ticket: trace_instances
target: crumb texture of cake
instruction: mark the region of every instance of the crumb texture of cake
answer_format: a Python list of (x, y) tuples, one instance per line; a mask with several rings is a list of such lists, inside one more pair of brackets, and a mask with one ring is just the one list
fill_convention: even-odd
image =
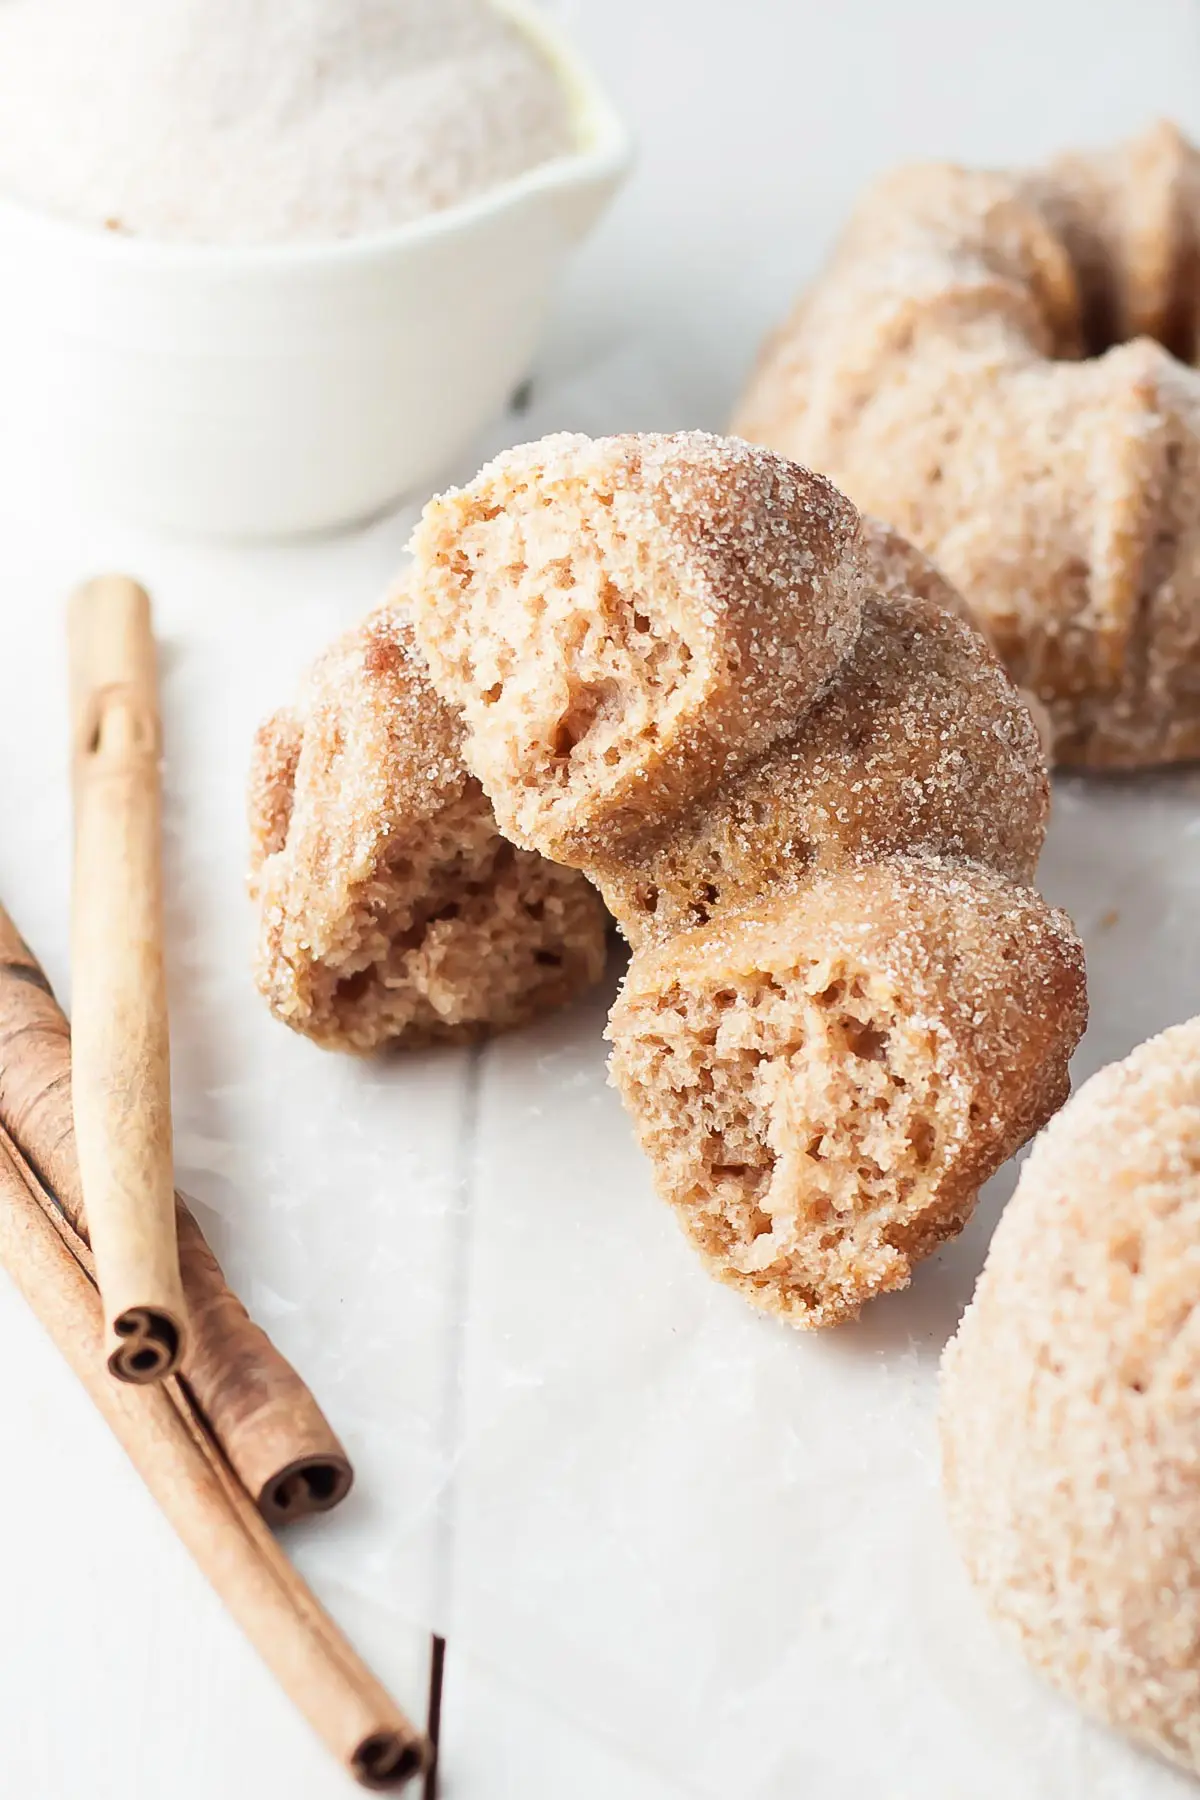
[(802, 717), (835, 671), (859, 630), (862, 601), (855, 511), (829, 482), (773, 454), (699, 432), (671, 436), (553, 437), (500, 455), (469, 485), (431, 501), (414, 535), (414, 624), (436, 686), (467, 722), (465, 757), (491, 796), (501, 827), (518, 842), (574, 864), (588, 845), (613, 840), (664, 809), (703, 795)]
[(1132, 768), (1200, 757), (1200, 298), (1200, 154), (1171, 126), (1161, 125), (1116, 150), (1067, 156), (1043, 170), (1003, 175), (932, 164), (903, 169), (878, 182), (861, 200), (826, 269), (765, 348), (733, 422), (740, 435), (821, 468), (856, 501), (932, 556), (969, 605), (1016, 679), (1044, 702), (1053, 724), (1055, 760), (1067, 765)]
[(472, 1036), (513, 1026), (569, 999), (599, 979), (605, 960), (606, 918), (598, 897), (584, 877), (510, 844), (498, 832), (489, 802), (460, 759), (461, 728), (428, 682), (402, 602), (381, 608), (327, 651), (310, 673), (300, 705), (275, 715), (259, 733), (250, 785), (252, 889), (259, 915), (257, 983), (277, 1017), (326, 1047), (366, 1053), (401, 1043)]
[(658, 940), (844, 863), (917, 850), (976, 861), (1019, 881), (1032, 880), (1048, 820), (1049, 786), (1035, 723), (979, 632), (935, 603), (896, 593), (868, 596), (860, 636), (826, 693), (795, 730), (717, 790), (585, 865), (632, 944)]
[(1090, 1713), (1200, 1776), (1200, 1018), (1161, 1033), (1089, 1080), (1036, 1144), (996, 1233), (974, 1297), (944, 1357), (941, 1402), (943, 1480), (951, 1528), (984, 1604), (1032, 1664)]
[(822, 875), (797, 891), (636, 952), (610, 1021), (612, 1069), (661, 1192), (716, 1275), (762, 1307), (804, 1327), (840, 1324), (874, 1295), (907, 1285), (913, 1264), (962, 1228), (982, 1183), (1061, 1105), (1068, 1091), (1067, 1059), (1084, 1026), (1085, 1007), (1082, 956), (1070, 923), (1029, 890), (973, 865), (899, 858)]

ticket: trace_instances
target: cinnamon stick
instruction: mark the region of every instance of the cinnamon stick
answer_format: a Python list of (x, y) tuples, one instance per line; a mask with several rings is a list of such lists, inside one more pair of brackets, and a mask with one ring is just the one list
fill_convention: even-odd
[[(348, 1457), (307, 1387), (228, 1288), (221, 1269), (182, 1196), (177, 1196), (177, 1226), (182, 1276), (191, 1329), (181, 1372), (215, 1441), (269, 1524), (285, 1523), (334, 1506), (350, 1491), (353, 1475)], [(71, 1032), (41, 967), (0, 904), (0, 1120), (33, 1169), (70, 1251), (87, 1268), (91, 1244), (80, 1185), (71, 1110)]]
[(12, 1141), (0, 1133), (0, 1261), (73, 1369), (195, 1561), (275, 1676), (327, 1746), (365, 1788), (399, 1790), (427, 1765), (427, 1743), (368, 1669), (282, 1553), (256, 1509), (223, 1462), (194, 1413), (185, 1386), (174, 1379), (143, 1388), (113, 1383), (106, 1370), (103, 1318), (96, 1290), (44, 1213), (35, 1178)]
[(75, 846), (72, 921), (74, 1012), (73, 1109), (80, 1170), (106, 1324), (108, 1370), (119, 1379), (137, 1384), (159, 1380), (179, 1366), (188, 1327), (176, 1236), (161, 861), (161, 730), (150, 603), (145, 591), (127, 578), (111, 576), (92, 581), (72, 595), (67, 616), (74, 745)]

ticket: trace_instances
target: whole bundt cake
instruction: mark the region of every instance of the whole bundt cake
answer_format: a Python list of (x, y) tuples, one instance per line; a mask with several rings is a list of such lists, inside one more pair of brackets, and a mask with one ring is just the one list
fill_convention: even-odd
[(664, 1194), (714, 1272), (759, 1305), (801, 1326), (837, 1324), (875, 1294), (906, 1284), (913, 1263), (963, 1226), (982, 1183), (1062, 1102), (1085, 1010), (1081, 950), (1069, 922), (1028, 887), (1045, 829), (1048, 785), (1034, 721), (979, 631), (938, 602), (946, 585), (917, 552), (860, 516), (831, 482), (766, 450), (696, 432), (671, 436), (557, 437), (511, 451), (427, 507), (413, 539), (412, 621), (435, 688), (465, 724), (461, 753), (514, 840), (594, 879), (635, 951), (610, 1023), (612, 1071)]
[(1200, 1019), (1167, 1030), (1089, 1080), (1035, 1145), (996, 1232), (976, 1293), (944, 1358), (941, 1416), (944, 1482), (951, 1525), (974, 1582), (989, 1609), (1032, 1663), (1088, 1710), (1200, 1776)]
[(882, 179), (860, 202), (826, 269), (764, 351), (734, 420), (735, 432), (823, 470), (857, 502), (930, 554), (961, 592), (1013, 675), (1049, 708), (1058, 762), (1093, 767), (1138, 767), (1200, 756), (1200, 371), (1200, 155), (1171, 127), (1164, 125), (1108, 153), (1071, 155), (1034, 174), (983, 173), (940, 164), (907, 168)]

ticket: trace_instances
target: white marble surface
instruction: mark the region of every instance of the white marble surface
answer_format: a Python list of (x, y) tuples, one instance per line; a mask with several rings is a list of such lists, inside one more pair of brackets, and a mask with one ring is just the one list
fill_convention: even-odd
[[(333, 543), (246, 552), (172, 542), (82, 510), (49, 461), (31, 459), (19, 351), (0, 323), (0, 620), (0, 891), (65, 993), (68, 854), (61, 597), (86, 572), (125, 565), (154, 588), (165, 647), (175, 1081), (180, 1172), (237, 1285), (326, 1402), (358, 1463), (359, 1489), (341, 1514), (299, 1535), (297, 1559), (388, 1680), (419, 1711), (429, 1627), (449, 1629), (445, 1788), (457, 1800), (929, 1797), (963, 1800), (1167, 1800), (1189, 1785), (1080, 1721), (1013, 1662), (975, 1611), (941, 1531), (931, 1426), (935, 1358), (969, 1290), (1013, 1172), (1000, 1176), (968, 1233), (913, 1284), (836, 1338), (796, 1339), (706, 1282), (650, 1188), (603, 1070), (601, 998), (475, 1055), (445, 1053), (368, 1067), (329, 1058), (272, 1024), (249, 990), (241, 789), (250, 732), (324, 640), (374, 600), (399, 560), (410, 514)], [(457, 473), (504, 441), (546, 430), (721, 424), (760, 331), (811, 267), (862, 177), (906, 154), (1013, 159), (1135, 127), (1160, 110), (1200, 127), (1200, 15), (1189, 0), (1012, 0), (1003, 8), (802, 0), (558, 0), (642, 139), (637, 179), (577, 266), (553, 320), (530, 413), (504, 420)], [(11, 1290), (0, 1289), (1, 1416), (6, 1459), (23, 1474), (0, 1487), (0, 1793), (28, 1800), (200, 1800), (216, 1792), (322, 1800), (348, 1791), (205, 1590)], [(1142, 782), (1061, 784), (1043, 874), (1048, 893), (1074, 911), (1088, 941), (1094, 1009), (1081, 1074), (1199, 1007), (1200, 774)]]

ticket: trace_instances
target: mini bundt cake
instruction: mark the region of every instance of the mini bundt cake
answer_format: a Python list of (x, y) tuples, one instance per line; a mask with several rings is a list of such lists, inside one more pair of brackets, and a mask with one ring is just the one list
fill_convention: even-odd
[(460, 760), (460, 728), (428, 682), (400, 601), (381, 608), (327, 651), (311, 671), (299, 707), (276, 714), (259, 732), (251, 780), (252, 888), (259, 909), (258, 984), (278, 1018), (327, 1047), (366, 1053), (402, 1042), (465, 1037), (514, 1025), (566, 1001), (598, 979), (605, 963), (606, 918), (593, 888), (582, 876), (508, 843), (497, 831), (491, 806)]
[(1034, 1665), (1090, 1712), (1200, 1776), (1200, 1019), (1165, 1032), (1089, 1080), (1036, 1144), (994, 1238), (976, 1293), (944, 1358), (941, 1412), (943, 1477), (951, 1525), (971, 1576), (988, 1608)]
[[(867, 527), (827, 481), (766, 451), (697, 433), (655, 438), (553, 438), (499, 457), (465, 490), (431, 502), (414, 536), (413, 620), (436, 687), (467, 723), (462, 755), (491, 797), (501, 826), (595, 879), (636, 951), (611, 1022), (612, 1071), (651, 1158), (657, 1183), (719, 1272), (763, 1306), (807, 1326), (845, 1319), (872, 1293), (904, 1284), (912, 1262), (962, 1225), (980, 1182), (1060, 1104), (1084, 1009), (1081, 952), (1069, 924), (1027, 887), (1046, 828), (1048, 782), (1033, 723), (1001, 666), (972, 625), (898, 585), (906, 551), (889, 532)], [(663, 644), (680, 667), (722, 668), (714, 719), (699, 691), (646, 675), (667, 665)], [(776, 667), (789, 704), (760, 704), (765, 670)], [(743, 595), (739, 643), (714, 593)], [(788, 584), (795, 582), (807, 637), (786, 618)], [(932, 593), (942, 579), (911, 552)], [(823, 617), (838, 650), (812, 636)]]
[(1013, 675), (1049, 708), (1058, 762), (1083, 766), (1136, 767), (1200, 756), (1200, 373), (1193, 367), (1200, 344), (1200, 157), (1173, 128), (1161, 126), (1119, 151), (1066, 157), (1041, 173), (1003, 175), (934, 164), (901, 170), (875, 185), (859, 204), (826, 270), (764, 351), (733, 423), (738, 434), (821, 468), (858, 503), (928, 553), (962, 593)]

